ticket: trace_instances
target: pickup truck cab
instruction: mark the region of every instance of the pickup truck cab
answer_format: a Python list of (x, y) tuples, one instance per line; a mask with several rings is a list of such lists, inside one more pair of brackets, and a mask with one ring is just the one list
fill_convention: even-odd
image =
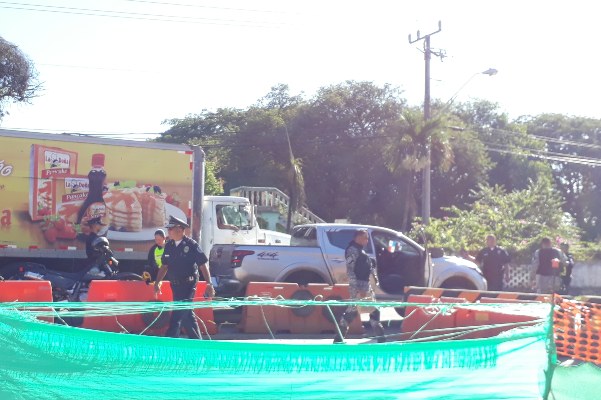
[[(402, 299), (405, 286), (432, 286), (437, 277), (433, 275), (433, 264), (429, 254), (422, 246), (400, 233), (390, 229), (375, 226), (346, 224), (324, 224), (301, 225), (294, 228), (289, 246), (223, 245), (215, 245), (210, 254), (210, 263), (212, 275), (218, 279), (217, 294), (224, 297), (234, 296), (243, 294), (247, 284), (252, 281), (267, 282), (292, 282), (301, 284), (314, 283), (326, 283), (331, 284), (348, 283), (344, 253), (357, 229), (366, 229), (369, 234), (369, 242), (365, 249), (366, 253), (375, 261), (379, 286), (372, 275), (372, 283), (378, 299)], [(476, 283), (465, 288), (486, 289), (486, 282), (476, 268), (463, 267), (459, 268), (463, 275), (452, 275), (458, 278), (472, 280)]]

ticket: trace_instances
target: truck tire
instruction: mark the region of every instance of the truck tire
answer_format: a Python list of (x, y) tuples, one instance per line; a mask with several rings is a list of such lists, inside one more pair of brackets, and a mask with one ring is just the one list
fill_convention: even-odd
[(465, 278), (461, 277), (451, 277), (443, 282), (439, 287), (446, 289), (458, 289), (473, 290), (477, 290), (477, 288), (472, 282)]
[[(291, 306), (292, 313), (299, 317), (308, 317), (314, 310), (316, 306)], [(300, 289), (293, 293), (290, 299), (293, 300), (313, 300), (314, 298), (313, 294), (308, 290), (304, 289)]]
[(299, 271), (293, 273), (286, 278), (284, 282), (292, 283), (296, 283), (300, 286), (306, 286), (310, 283), (325, 283), (324, 279), (316, 273), (308, 271)]

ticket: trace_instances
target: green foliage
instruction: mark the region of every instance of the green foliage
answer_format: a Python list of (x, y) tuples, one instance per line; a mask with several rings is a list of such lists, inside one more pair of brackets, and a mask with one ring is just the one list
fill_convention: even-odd
[[(601, 174), (598, 167), (593, 167), (589, 165), (564, 162), (557, 160), (553, 164), (553, 176), (557, 186), (565, 200), (566, 210), (576, 217), (578, 225), (584, 230), (584, 238), (588, 240), (598, 240), (601, 236)], [(601, 159), (601, 120), (552, 114), (544, 114), (533, 118), (526, 119), (524, 122), (529, 134), (542, 138), (547, 142), (546, 146), (550, 152), (564, 155), (568, 157), (576, 155), (582, 157), (587, 157), (592, 161)]]
[[(564, 241), (572, 243), (578, 240), (578, 231), (571, 217), (561, 210), (562, 202), (560, 197), (549, 181), (540, 179), (537, 183), (530, 181), (526, 189), (507, 192), (499, 186), (492, 187), (484, 186), (477, 192), (473, 194), (475, 200), (469, 209), (463, 210), (453, 206), (448, 209), (449, 216), (432, 220), (424, 230), (432, 246), (444, 248), (453, 252), (458, 252), (463, 249), (474, 252), (484, 246), (486, 234), (495, 234), (500, 245), (505, 247), (514, 255), (514, 259), (528, 261), (534, 251), (539, 245), (541, 239), (546, 236), (559, 242)], [(414, 232), (422, 228), (419, 224), (414, 224)]]
[[(474, 250), (481, 246), (485, 235), (491, 231), (498, 235), (502, 244), (526, 257), (543, 235), (567, 237), (574, 243), (581, 229), (586, 240), (594, 241), (601, 237), (601, 176), (595, 167), (542, 157), (547, 151), (567, 156), (586, 156), (594, 160), (601, 160), (601, 121), (560, 115), (542, 115), (512, 120), (493, 103), (479, 100), (451, 105), (433, 101), (432, 118), (424, 123), (421, 107), (410, 107), (398, 88), (366, 82), (347, 81), (321, 88), (310, 98), (290, 93), (287, 85), (276, 85), (264, 97), (245, 109), (224, 108), (166, 121), (169, 127), (159, 141), (202, 145), (213, 170), (207, 173), (207, 186), (212, 173), (215, 178), (207, 192), (219, 193), (238, 186), (278, 187), (292, 197), (293, 207), (305, 205), (325, 220), (343, 219), (404, 230), (420, 215), (421, 173), (426, 164), (428, 147), (431, 151), (432, 178), (431, 199), (433, 221), (428, 231), (437, 244), (455, 250), (465, 247)], [(583, 254), (594, 254), (593, 247), (581, 246)]]
[(205, 195), (220, 195), (224, 193), (223, 186), (223, 182), (216, 177), (216, 170), (214, 162), (207, 161), (205, 164)]
[(0, 119), (5, 115), (4, 106), (7, 102), (11, 100), (15, 102), (27, 102), (32, 99), (41, 88), (41, 84), (37, 80), (37, 76), (32, 61), (15, 45), (7, 41), (0, 37)]

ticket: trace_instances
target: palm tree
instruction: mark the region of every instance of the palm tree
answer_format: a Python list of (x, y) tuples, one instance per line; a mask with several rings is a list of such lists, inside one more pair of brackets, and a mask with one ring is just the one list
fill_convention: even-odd
[(404, 190), (403, 214), (401, 225), (403, 229), (408, 229), (411, 222), (416, 215), (418, 210), (415, 189), (419, 174), (428, 164), (428, 150), (430, 146), (432, 165), (444, 171), (448, 169), (453, 161), (453, 151), (448, 139), (448, 135), (443, 128), (443, 118), (439, 117), (425, 121), (420, 111), (416, 109), (408, 109), (402, 113), (400, 124), (400, 138), (394, 138), (386, 150), (387, 165), (390, 171), (405, 181), (400, 185)]
[(305, 193), (304, 178), (302, 174), (302, 160), (294, 157), (292, 150), (290, 138), (286, 125), (284, 123), (284, 127), (288, 145), (289, 151), (290, 169), (288, 175), (290, 184), (289, 189), (290, 196), (288, 208), (287, 225), (286, 232), (291, 233), (292, 227), (292, 217), (297, 210), (304, 204), (305, 198)]

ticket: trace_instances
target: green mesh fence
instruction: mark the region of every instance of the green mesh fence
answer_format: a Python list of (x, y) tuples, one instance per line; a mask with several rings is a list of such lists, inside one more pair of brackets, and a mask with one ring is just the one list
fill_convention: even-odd
[[(442, 335), (435, 341), (413, 341), (333, 345), (329, 340), (319, 344), (261, 343), (249, 341), (201, 340), (178, 339), (96, 331), (38, 321), (35, 316), (54, 315), (57, 319), (70, 316), (107, 315), (126, 313), (154, 312), (187, 307), (217, 307), (224, 303), (207, 302), (203, 303), (83, 303), (69, 306), (69, 311), (47, 309), (57, 304), (47, 303), (0, 304), (0, 399), (184, 399), (205, 397), (213, 399), (546, 399), (554, 361), (551, 332), (550, 305), (519, 305), (536, 309), (542, 318), (532, 326), (519, 326), (494, 337), (485, 339), (451, 340)], [(230, 306), (277, 304), (292, 307), (315, 304), (310, 301), (238, 301), (226, 303)], [(385, 303), (385, 305), (405, 306), (409, 303)], [(495, 305), (499, 307), (516, 307), (516, 305)]]

